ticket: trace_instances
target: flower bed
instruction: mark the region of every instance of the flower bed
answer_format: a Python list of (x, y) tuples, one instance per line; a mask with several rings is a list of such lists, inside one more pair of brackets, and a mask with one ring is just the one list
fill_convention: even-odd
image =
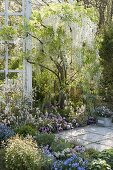
[(60, 151), (56, 152), (53, 151), (47, 146), (43, 148), (43, 153), (54, 161), (52, 161), (51, 169), (54, 170), (67, 170), (65, 169), (70, 170), (68, 169), (73, 170), (73, 169), (76, 170), (86, 170), (88, 166), (88, 160), (86, 160), (79, 155), (85, 151), (85, 148), (82, 146), (76, 146), (72, 148), (65, 148), (63, 151), (59, 152)]

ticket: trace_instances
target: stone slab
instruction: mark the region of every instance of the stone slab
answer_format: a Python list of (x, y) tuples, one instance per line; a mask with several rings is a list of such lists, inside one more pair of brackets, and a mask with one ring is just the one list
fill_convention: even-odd
[(103, 127), (95, 126), (86, 126), (88, 127), (84, 127), (86, 132), (90, 132), (94, 134), (96, 133), (97, 134), (104, 135), (102, 136), (106, 135), (107, 136), (111, 136), (112, 135), (113, 137), (113, 131), (112, 127), (110, 128)]
[(92, 125), (84, 127), (71, 130), (60, 132), (57, 136), (65, 139), (69, 141), (75, 142), (75, 144), (78, 143), (85, 146), (87, 148), (93, 148), (98, 150), (101, 151), (105, 149), (109, 149), (109, 148), (113, 147), (113, 127), (100, 127), (95, 125), (91, 126)]
[(91, 143), (93, 144), (89, 144), (85, 146), (87, 149), (92, 148), (99, 151), (102, 151), (106, 149), (110, 149), (111, 147), (112, 146), (101, 145), (103, 144)]
[(77, 136), (77, 138), (83, 140), (92, 142), (96, 142), (102, 140), (102, 138), (103, 136), (96, 134), (89, 133), (79, 136)]
[(75, 137), (80, 135), (80, 136), (84, 134), (85, 134), (89, 133), (84, 130), (86, 129), (81, 128), (83, 129), (79, 128), (81, 129), (69, 130), (61, 132), (58, 134), (56, 135), (59, 136), (60, 136), (64, 138), (67, 136), (70, 137), (74, 136)]
[(84, 146), (90, 144), (92, 142), (84, 140), (83, 140), (79, 138), (72, 137), (70, 138), (65, 138), (66, 140), (72, 142), (76, 144), (80, 144)]
[(104, 141), (97, 142), (97, 144), (103, 145), (111, 147), (113, 147), (113, 139), (108, 139), (106, 140), (102, 140)]

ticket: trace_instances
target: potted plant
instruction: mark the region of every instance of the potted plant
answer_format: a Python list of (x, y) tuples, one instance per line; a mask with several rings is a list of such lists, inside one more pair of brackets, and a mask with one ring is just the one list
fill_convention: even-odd
[(112, 119), (113, 113), (110, 109), (105, 106), (100, 106), (96, 108), (95, 111), (97, 118), (97, 123), (98, 125), (107, 127), (112, 126)]

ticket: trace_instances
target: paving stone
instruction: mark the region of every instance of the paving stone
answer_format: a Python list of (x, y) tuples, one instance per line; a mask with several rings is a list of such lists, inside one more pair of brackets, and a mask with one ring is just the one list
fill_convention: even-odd
[(97, 142), (97, 144), (103, 145), (111, 147), (113, 147), (113, 139), (108, 139), (106, 140), (102, 140), (104, 141)]
[(94, 134), (94, 133), (103, 135), (110, 136), (112, 135), (113, 137), (113, 129), (109, 128), (111, 129), (105, 127), (93, 126), (87, 126), (89, 127), (85, 127), (85, 131), (90, 132)]
[(105, 149), (110, 149), (111, 147), (112, 146), (108, 146), (95, 143), (91, 143), (93, 144), (89, 144), (85, 146), (87, 149), (90, 148), (92, 148), (96, 150), (101, 151)]
[(68, 137), (62, 138), (68, 141), (70, 141), (76, 144), (80, 144), (85, 146), (86, 145), (91, 143), (92, 142), (81, 139), (78, 137), (78, 138), (73, 136), (72, 137)]
[(83, 140), (87, 141), (94, 142), (102, 140), (102, 138), (103, 136), (96, 134), (89, 133), (79, 136), (77, 136), (77, 138)]
[(73, 138), (69, 140), (75, 142), (76, 145), (77, 143), (82, 145), (85, 146), (91, 143), (92, 142), (88, 141), (78, 138)]
[(83, 134), (87, 134), (89, 132), (87, 132), (83, 129), (74, 129), (76, 130), (72, 130), (61, 132), (58, 134), (56, 135), (59, 136), (63, 137), (63, 138), (67, 136), (70, 137), (75, 136), (75, 137)]
[(105, 127), (101, 127), (93, 125), (93, 127), (91, 124), (90, 126), (79, 128), (71, 130), (60, 132), (57, 136), (65, 139), (69, 141), (74, 141), (72, 142), (78, 143), (85, 146), (85, 147), (89, 148), (93, 148), (99, 150), (99, 151), (113, 147), (113, 127), (108, 127), (110, 128)]
[(113, 123), (111, 127), (108, 127), (108, 129), (112, 129), (113, 131)]

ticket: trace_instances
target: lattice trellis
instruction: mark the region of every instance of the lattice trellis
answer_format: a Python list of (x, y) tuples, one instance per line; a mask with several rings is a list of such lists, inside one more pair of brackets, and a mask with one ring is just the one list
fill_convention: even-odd
[[(21, 17), (21, 21), (24, 25), (24, 19), (22, 18), (27, 18), (25, 19), (29, 20), (31, 13), (31, 0), (1, 0), (0, 3), (0, 28), (4, 27), (3, 26), (3, 25), (10, 26), (12, 23), (14, 27), (18, 27), (18, 23), (13, 24), (14, 18), (16, 21), (17, 22), (19, 17), (19, 23)], [(16, 46), (17, 44), (17, 38), (16, 40), (10, 41), (1, 41), (0, 39), (0, 58), (4, 60), (4, 65), (0, 71), (0, 74), (4, 74), (5, 82), (7, 85), (8, 83), (8, 75), (11, 73), (21, 73), (23, 76), (23, 82), (24, 92), (29, 95), (32, 91), (32, 68), (31, 64), (27, 63), (25, 59), (23, 62), (23, 64), (22, 69), (10, 69), (9, 66), (10, 57), (9, 48), (12, 45)], [(23, 43), (21, 44), (23, 52), (27, 52), (26, 51), (31, 49), (31, 39), (29, 36), (19, 42)], [(4, 52), (4, 54), (2, 54), (2, 49)], [(19, 51), (16, 48), (17, 52)], [(12, 56), (15, 57), (17, 56)], [(2, 63), (1, 64), (2, 66)]]

